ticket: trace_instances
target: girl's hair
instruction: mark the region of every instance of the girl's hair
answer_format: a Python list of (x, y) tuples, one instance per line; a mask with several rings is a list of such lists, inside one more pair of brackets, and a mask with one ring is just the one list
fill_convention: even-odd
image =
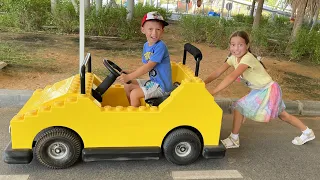
[[(233, 37), (240, 37), (244, 39), (247, 46), (250, 42), (249, 35), (244, 31), (236, 31), (230, 36), (229, 41), (230, 42)], [(257, 56), (251, 52), (251, 50), (249, 46), (248, 52), (249, 52), (258, 60)], [(265, 65), (259, 60), (259, 61), (265, 69), (266, 69)], [(229, 57), (231, 56), (231, 52), (228, 56)]]

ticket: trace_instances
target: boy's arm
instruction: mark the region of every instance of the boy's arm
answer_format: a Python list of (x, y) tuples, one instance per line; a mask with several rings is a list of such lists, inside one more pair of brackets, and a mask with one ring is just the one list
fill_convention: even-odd
[(149, 59), (148, 63), (145, 64), (139, 67), (138, 69), (133, 72), (129, 74), (128, 73), (129, 79), (129, 80), (136, 79), (136, 78), (141, 76), (152, 70), (157, 64), (157, 63), (150, 60)]
[(126, 70), (122, 70), (121, 73), (129, 74), (133, 72), (133, 71)]
[(129, 82), (131, 80), (136, 79), (136, 78), (141, 76), (152, 70), (157, 64), (157, 63), (150, 60), (149, 59), (148, 63), (145, 64), (141, 66), (136, 70), (133, 72), (129, 74), (124, 74), (122, 73), (118, 78), (119, 81), (123, 83)]

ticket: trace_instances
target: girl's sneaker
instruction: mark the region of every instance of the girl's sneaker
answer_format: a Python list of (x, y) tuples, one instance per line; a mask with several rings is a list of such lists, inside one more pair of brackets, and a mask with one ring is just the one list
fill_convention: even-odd
[(309, 129), (312, 131), (308, 134), (303, 134), (299, 137), (295, 137), (292, 141), (293, 144), (298, 145), (302, 145), (309, 141), (313, 140), (314, 138), (315, 140), (315, 136), (314, 133), (312, 129)]
[(223, 143), (223, 144), (227, 149), (232, 148), (239, 148), (240, 144), (239, 137), (237, 140), (233, 139), (230, 135), (229, 137), (223, 140), (220, 141)]

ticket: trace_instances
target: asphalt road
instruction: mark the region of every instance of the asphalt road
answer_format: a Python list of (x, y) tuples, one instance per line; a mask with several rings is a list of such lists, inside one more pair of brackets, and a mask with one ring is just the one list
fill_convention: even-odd
[[(302, 146), (296, 146), (290, 143), (295, 136), (301, 135), (299, 131), (291, 126), (279, 120), (275, 120), (269, 123), (258, 123), (248, 120), (244, 124), (240, 134), (241, 145), (239, 149), (228, 149), (226, 155), (223, 159), (215, 159), (207, 160), (201, 158), (192, 165), (184, 166), (179, 166), (171, 164), (164, 157), (159, 160), (145, 161), (106, 161), (85, 163), (81, 162), (68, 169), (58, 170), (51, 170), (39, 164), (35, 158), (29, 165), (9, 165), (1, 161), (0, 164), (0, 180), (8, 179), (29, 180), (73, 179), (105, 179), (116, 180), (120, 179), (127, 180), (163, 180), (182, 179), (184, 174), (184, 179), (237, 179), (260, 180), (276, 180), (283, 179), (298, 180), (303, 179), (314, 180), (319, 179), (320, 173), (320, 117), (316, 118), (300, 117), (309, 127), (313, 129), (317, 137), (314, 141), (308, 143)], [(8, 128), (10, 119), (18, 112), (19, 108), (0, 108), (0, 149), (3, 151), (10, 139)], [(232, 124), (232, 115), (224, 116), (221, 134), (222, 138), (228, 137)]]

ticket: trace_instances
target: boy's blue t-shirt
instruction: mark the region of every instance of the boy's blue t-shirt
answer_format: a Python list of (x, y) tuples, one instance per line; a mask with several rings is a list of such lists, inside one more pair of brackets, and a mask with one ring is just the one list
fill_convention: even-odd
[(145, 64), (150, 60), (157, 63), (157, 64), (149, 73), (150, 80), (155, 82), (159, 84), (161, 88), (164, 92), (171, 92), (173, 87), (172, 86), (172, 74), (170, 60), (169, 53), (167, 47), (164, 42), (161, 40), (151, 46), (148, 45), (148, 42), (145, 43), (143, 48), (142, 61)]

